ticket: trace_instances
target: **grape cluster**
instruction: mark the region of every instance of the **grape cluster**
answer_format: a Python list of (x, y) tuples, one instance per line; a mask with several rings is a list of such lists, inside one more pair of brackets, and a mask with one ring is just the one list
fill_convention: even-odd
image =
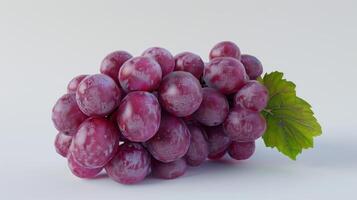
[(110, 178), (120, 183), (127, 184), (137, 183), (149, 175), (165, 179), (173, 179), (184, 174), (188, 166), (198, 166), (208, 159), (220, 159), (228, 152), (230, 157), (237, 160), (248, 159), (255, 152), (255, 140), (262, 136), (266, 129), (266, 121), (260, 113), (267, 105), (268, 97), (268, 90), (256, 80), (263, 73), (262, 65), (258, 59), (250, 55), (242, 55), (237, 45), (232, 42), (224, 41), (215, 45), (209, 54), (209, 62), (205, 63), (197, 54), (185, 52), (172, 56), (168, 50), (158, 47), (148, 48), (142, 55), (135, 57), (124, 51), (116, 51), (105, 57), (101, 64), (99, 74), (89, 75), (80, 75), (72, 79), (67, 86), (67, 93), (58, 99), (52, 110), (52, 118), (55, 128), (59, 131), (55, 140), (56, 151), (62, 156), (67, 158), (69, 168), (74, 175), (83, 178), (93, 178), (104, 169)]

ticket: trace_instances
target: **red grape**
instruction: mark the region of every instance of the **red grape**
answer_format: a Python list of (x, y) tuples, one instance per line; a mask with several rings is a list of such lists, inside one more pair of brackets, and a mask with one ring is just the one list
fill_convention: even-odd
[(54, 144), (55, 145), (55, 149), (57, 153), (64, 157), (67, 157), (68, 150), (70, 145), (72, 141), (72, 136), (64, 134), (65, 133), (59, 132), (56, 136)]
[(119, 71), (124, 62), (125, 62), (131, 58), (132, 58), (132, 55), (125, 51), (114, 51), (106, 56), (102, 61), (100, 68), (100, 72), (109, 76), (118, 84), (119, 83), (118, 76)]
[(99, 117), (93, 117), (89, 118), (81, 124), (77, 133), (74, 137), (72, 141), (73, 145), (70, 149), (70, 153), (73, 155), (75, 160), (82, 166), (88, 168), (97, 168), (102, 167), (112, 158), (116, 151), (118, 147), (119, 139), (119, 132), (113, 123), (103, 118)]
[(81, 81), (78, 87), (76, 94), (76, 98), (78, 105), (82, 112), (89, 116), (105, 116), (111, 113), (118, 105), (121, 97), (121, 93), (119, 88), (115, 82), (109, 76), (102, 74), (96, 74), (87, 77)]
[(240, 60), (241, 58), (241, 53), (239, 48), (235, 43), (228, 41), (224, 41), (215, 45), (210, 52), (209, 56), (210, 60), (211, 60), (218, 57), (231, 57)]
[(119, 127), (124, 137), (131, 141), (140, 142), (144, 142), (153, 137), (158, 130), (160, 125), (161, 111), (159, 103), (156, 97), (152, 94), (148, 92), (140, 91), (136, 91), (128, 94), (122, 101), (120, 106), (118, 110), (117, 121)]
[(175, 71), (165, 76), (160, 86), (159, 91), (159, 96), (160, 102), (164, 109), (175, 116), (182, 117), (190, 115), (198, 109), (202, 101), (202, 89), (200, 84), (198, 80), (191, 74), (187, 72), (179, 71)]
[(198, 79), (200, 79), (203, 73), (204, 65), (204, 63), (201, 58), (197, 55), (193, 53), (189, 52), (182, 52), (174, 57), (175, 59), (175, 71), (184, 71), (188, 72), (192, 74)]
[(228, 152), (231, 158), (238, 160), (244, 160), (250, 158), (253, 154), (255, 150), (255, 142), (253, 141), (251, 142), (232, 142), (230, 146), (229, 147)]
[(147, 141), (146, 145), (148, 150), (152, 155), (156, 159), (162, 162), (171, 162), (180, 158), (184, 156), (188, 150), (190, 143), (190, 132), (185, 124), (182, 119), (176, 117), (166, 113), (162, 115), (160, 127), (158, 131), (154, 137)]
[(241, 60), (241, 61), (245, 68), (247, 74), (251, 80), (256, 80), (263, 72), (263, 68), (261, 63), (256, 57), (249, 55), (242, 55)]
[(187, 168), (187, 165), (184, 159), (179, 159), (168, 163), (164, 163), (159, 161), (153, 161), (152, 172), (153, 176), (164, 179), (173, 179), (178, 177), (184, 175), (185, 172)]
[(225, 134), (221, 126), (217, 126), (215, 127), (206, 127), (206, 129), (205, 129), (207, 134), (209, 147), (209, 153), (208, 158), (213, 159), (218, 159), (222, 157), (225, 153), (231, 142), (229, 137), (226, 135)]
[(94, 177), (102, 171), (102, 167), (98, 168), (86, 168), (82, 166), (75, 160), (71, 154), (69, 154), (68, 157), (68, 166), (72, 173), (76, 176), (80, 178), (92, 178)]
[(118, 150), (116, 154), (112, 160), (105, 166), (105, 169), (110, 178), (120, 183), (127, 184), (131, 184), (136, 183), (143, 180), (149, 172), (150, 166), (150, 156), (143, 146), (137, 143), (125, 143), (120, 145)]
[(158, 62), (161, 67), (162, 71), (162, 77), (163, 77), (173, 71), (174, 71), (175, 63), (174, 59), (171, 53), (167, 50), (163, 48), (159, 47), (153, 47), (148, 49), (143, 52), (142, 56), (152, 57), (153, 58)]
[(188, 125), (189, 130), (191, 135), (191, 140), (189, 148), (185, 156), (186, 161), (188, 165), (193, 166), (198, 166), (202, 164), (206, 159), (208, 155), (208, 143), (206, 139), (202, 128), (198, 126), (194, 125)]
[(237, 106), (229, 112), (228, 116), (223, 124), (224, 130), (226, 134), (230, 137), (232, 141), (248, 142), (253, 141), (257, 139), (263, 135), (266, 129), (266, 123), (265, 119), (259, 112), (255, 112), (241, 107), (242, 106)]
[(77, 132), (79, 126), (87, 117), (86, 115), (82, 113), (77, 104), (75, 94), (71, 93), (73, 94), (66, 94), (64, 95), (57, 101), (52, 110), (52, 120), (57, 130), (66, 134), (73, 135)]
[(121, 86), (125, 92), (136, 91), (151, 91), (157, 89), (159, 85), (162, 78), (162, 72), (159, 64), (153, 59), (149, 57), (140, 56), (136, 57), (130, 59), (124, 63), (120, 69), (119, 74), (119, 81)]
[(259, 112), (263, 110), (267, 105), (268, 99), (268, 91), (266, 87), (258, 82), (259, 81), (250, 81), (238, 91), (234, 97), (234, 105), (240, 105), (245, 108), (249, 109), (253, 111), (257, 111)]
[(209, 64), (205, 66), (203, 76), (204, 81), (209, 87), (214, 88), (218, 90), (224, 94), (230, 94), (236, 92), (244, 85), (248, 78), (245, 71), (243, 64), (239, 61), (232, 58), (224, 57), (222, 58), (216, 58), (211, 60)]
[(216, 126), (222, 123), (225, 119), (228, 114), (229, 110), (229, 105), (227, 100), (225, 96), (220, 93), (216, 90), (212, 88), (204, 88), (202, 89), (203, 95), (203, 99), (201, 104), (199, 108), (194, 114), (194, 118), (198, 121), (204, 125), (209, 126)]
[(76, 91), (80, 82), (89, 75), (79, 75), (75, 77), (68, 83), (67, 88), (67, 93), (76, 93)]

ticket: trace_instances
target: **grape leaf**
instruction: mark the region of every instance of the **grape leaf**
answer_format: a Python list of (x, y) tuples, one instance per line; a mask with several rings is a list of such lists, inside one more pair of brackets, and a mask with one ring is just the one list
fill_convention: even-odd
[(321, 135), (322, 131), (321, 127), (316, 119), (309, 103), (296, 96), (295, 84), (283, 78), (283, 73), (279, 72), (273, 72), (268, 74), (265, 74), (263, 78), (258, 80), (266, 86), (269, 92), (269, 101), (267, 106), (262, 113), (267, 122), (267, 129), (263, 136), (264, 143), (268, 147), (274, 148), (275, 147), (281, 152), (294, 160), (296, 160), (297, 155), (301, 153), (303, 149), (312, 148), (313, 146), (313, 137)]

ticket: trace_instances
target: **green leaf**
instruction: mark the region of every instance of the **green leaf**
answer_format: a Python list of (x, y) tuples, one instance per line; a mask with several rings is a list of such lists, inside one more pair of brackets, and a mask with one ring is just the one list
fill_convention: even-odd
[(296, 96), (295, 84), (282, 78), (284, 73), (278, 72), (272, 72), (272, 73), (264, 75), (263, 79), (258, 80), (265, 85), (269, 92), (269, 101), (267, 107), (262, 113), (267, 122), (267, 129), (263, 137), (266, 146), (272, 148), (276, 147), (278, 150), (292, 159), (296, 161), (296, 156), (301, 153), (303, 149), (312, 148), (313, 146), (313, 137), (321, 135), (322, 130), (316, 119), (309, 103)]

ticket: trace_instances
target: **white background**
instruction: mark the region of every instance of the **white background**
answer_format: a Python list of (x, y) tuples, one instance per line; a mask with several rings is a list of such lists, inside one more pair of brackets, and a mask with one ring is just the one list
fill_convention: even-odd
[[(356, 87), (357, 25), (357, 3), (353, 0), (333, 0), (229, 1), (195, 1), (191, 0), (161, 1), (58, 1), (42, 0), (25, 1), (0, 0), (0, 163), (0, 199), (126, 199), (231, 199), (235, 197), (242, 199), (332, 199), (340, 198), (353, 199), (357, 185), (357, 143), (356, 113), (357, 91)], [(76, 74), (98, 73), (99, 64), (105, 55), (114, 50), (123, 49), (137, 55), (150, 46), (164, 46), (174, 54), (186, 50), (194, 51), (206, 60), (210, 49), (214, 44), (223, 40), (235, 41), (244, 53), (253, 54), (260, 58), (267, 72), (275, 70), (283, 71), (287, 79), (295, 81), (299, 95), (311, 103), (323, 129), (323, 136), (316, 138), (315, 148), (303, 152), (296, 161), (291, 161), (275, 150), (266, 148), (260, 140), (253, 159), (243, 162), (209, 162), (199, 168), (191, 168), (185, 176), (175, 180), (167, 181), (148, 179), (139, 184), (130, 186), (121, 185), (104, 176), (94, 180), (81, 180), (70, 174), (65, 161), (54, 152), (53, 143), (56, 132), (51, 123), (51, 109), (57, 98), (64, 94), (67, 82)]]

